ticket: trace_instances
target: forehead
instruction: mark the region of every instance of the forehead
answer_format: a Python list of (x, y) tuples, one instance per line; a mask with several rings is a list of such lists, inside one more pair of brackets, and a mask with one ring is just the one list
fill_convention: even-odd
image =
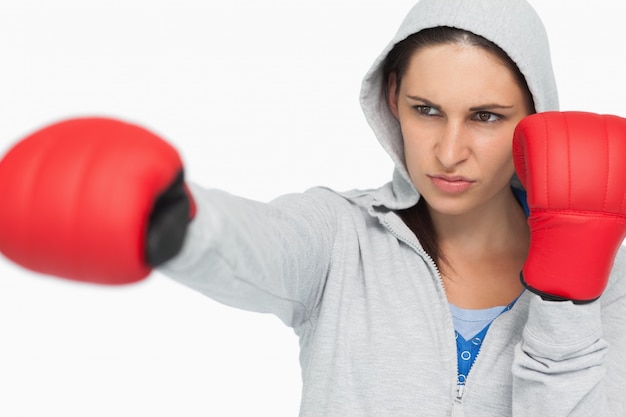
[(436, 102), (441, 102), (445, 100), (466, 101), (492, 101), (497, 100), (515, 101), (523, 99), (523, 94), (512, 72), (502, 61), (499, 57), (492, 52), (480, 47), (466, 44), (442, 44), (418, 49), (411, 57), (406, 72), (402, 78), (401, 87), (407, 94), (413, 94), (427, 97)]

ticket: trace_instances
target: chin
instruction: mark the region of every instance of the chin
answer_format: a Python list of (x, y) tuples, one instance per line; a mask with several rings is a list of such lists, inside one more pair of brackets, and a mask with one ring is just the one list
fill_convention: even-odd
[(472, 210), (456, 205), (458, 206), (454, 207), (446, 207), (440, 208), (431, 206), (430, 209), (431, 209), (431, 213), (435, 213), (439, 215), (450, 216), (460, 216), (467, 213)]
[(423, 196), (430, 209), (431, 213), (448, 216), (459, 216), (470, 212), (477, 206), (468, 199), (457, 196), (449, 198), (441, 197)]

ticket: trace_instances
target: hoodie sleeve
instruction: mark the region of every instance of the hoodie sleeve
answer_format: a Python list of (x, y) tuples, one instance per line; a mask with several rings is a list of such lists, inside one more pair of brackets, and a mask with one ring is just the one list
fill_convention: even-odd
[(626, 415), (626, 277), (626, 261), (624, 246), (616, 258), (609, 285), (600, 300), (584, 305), (575, 305), (570, 302), (556, 302), (544, 301), (537, 295), (531, 300), (528, 319), (521, 342), (516, 349), (513, 367), (513, 415), (517, 417), (526, 416), (593, 416), (597, 417)]
[(159, 271), (177, 281), (226, 305), (251, 311), (276, 314), (287, 326), (297, 326), (308, 319), (320, 298), (329, 265), (335, 230), (331, 204), (321, 196), (322, 189), (314, 189), (306, 193), (286, 195), (268, 203), (257, 202), (216, 190), (207, 190), (192, 184), (190, 188), (197, 207), (197, 213), (191, 224), (181, 254), (161, 267)]

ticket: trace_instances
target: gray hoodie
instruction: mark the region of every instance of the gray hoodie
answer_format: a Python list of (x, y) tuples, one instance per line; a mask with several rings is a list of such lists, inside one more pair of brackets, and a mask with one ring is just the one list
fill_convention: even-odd
[(174, 279), (222, 303), (239, 308), (275, 314), (299, 336), (303, 386), (300, 416), (371, 417), (436, 416), (626, 416), (626, 355), (621, 354), (626, 343), (626, 256), (623, 250), (618, 254), (608, 287), (599, 301), (587, 305), (547, 302), (526, 291), (512, 308), (493, 322), (463, 389), (457, 388), (457, 353), (452, 318), (438, 269), (394, 210), (412, 206), (420, 199), (407, 174), (398, 123), (387, 108), (382, 91), (381, 62), (395, 43), (420, 29), (445, 25), (469, 30), (495, 42), (517, 63), (528, 83), (537, 111), (557, 110), (558, 102), (544, 27), (530, 6), (524, 0), (423, 0), (411, 10), (396, 36), (376, 61), (362, 83), (361, 101), (367, 120), (395, 164), (393, 181), (377, 189), (339, 193), (320, 186), (304, 193), (285, 195), (269, 203), (255, 202), (220, 191), (190, 186), (198, 207), (182, 252), (160, 270)]

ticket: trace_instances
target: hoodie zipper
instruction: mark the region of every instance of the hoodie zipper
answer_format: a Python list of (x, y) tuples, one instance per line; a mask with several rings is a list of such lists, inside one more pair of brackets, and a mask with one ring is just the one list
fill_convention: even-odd
[(465, 385), (457, 385), (457, 393), (452, 405), (452, 410), (451, 417), (463, 417), (464, 415), (464, 411), (462, 402), (463, 392), (464, 394)]
[[(406, 244), (426, 260), (431, 269), (434, 271), (445, 294), (445, 288), (441, 274), (438, 267), (430, 255), (421, 248), (400, 233), (379, 213), (377, 216), (380, 222), (398, 239)], [(455, 373), (456, 394), (452, 402), (452, 410), (451, 417), (464, 417), (463, 405), (462, 401), (467, 381), (462, 385), (458, 383), (458, 369)], [(476, 359), (477, 359), (479, 354), (478, 352)]]

